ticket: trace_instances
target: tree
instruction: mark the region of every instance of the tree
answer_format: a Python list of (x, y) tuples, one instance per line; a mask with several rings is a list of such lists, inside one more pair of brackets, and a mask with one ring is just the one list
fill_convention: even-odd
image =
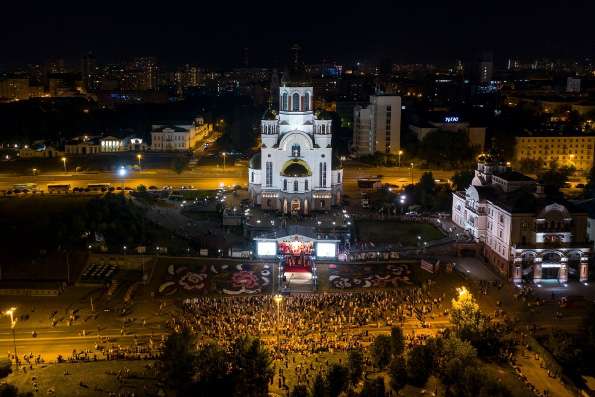
[(362, 375), (364, 367), (364, 358), (361, 350), (354, 349), (349, 351), (348, 356), (348, 363), (349, 377), (352, 384), (356, 384), (360, 379)]
[(520, 171), (524, 173), (531, 174), (535, 174), (543, 169), (544, 165), (544, 164), (543, 160), (539, 159), (535, 159), (525, 158), (526, 159), (521, 159), (518, 164), (519, 168)]
[(422, 140), (419, 146), (418, 155), (425, 161), (430, 164), (435, 166), (449, 168), (463, 163), (473, 158), (474, 154), (474, 149), (470, 146), (468, 137), (465, 133), (459, 132), (440, 130), (428, 132)]
[(458, 295), (452, 301), (452, 305), (450, 315), (450, 322), (456, 327), (459, 332), (463, 329), (466, 328), (473, 330), (479, 329), (483, 322), (483, 317), (478, 306), (469, 290), (464, 286), (457, 289)]
[(366, 379), (362, 388), (362, 390), (359, 394), (359, 397), (385, 397), (386, 392), (385, 388), (384, 377), (377, 377), (373, 380)]
[(1, 379), (6, 377), (12, 373), (12, 363), (11, 361), (7, 359), (2, 359), (4, 360), (0, 360), (0, 379)]
[(406, 363), (404, 358), (400, 356), (395, 356), (392, 360), (389, 367), (390, 381), (390, 385), (392, 389), (396, 391), (398, 396), (399, 391), (407, 384), (407, 370)]
[(295, 385), (292, 391), (290, 396), (293, 397), (309, 397), (308, 390), (306, 386), (307, 385), (300, 384), (296, 385)]
[(146, 186), (142, 184), (140, 184), (139, 186), (138, 184), (136, 191), (137, 189), (137, 192), (141, 193), (145, 193), (147, 190)]
[(187, 156), (182, 155), (180, 156), (176, 156), (172, 162), (172, 167), (174, 171), (178, 174), (180, 174), (186, 169), (189, 162), (189, 160)]
[(4, 383), (0, 384), (0, 397), (16, 397), (19, 395), (18, 390), (15, 386), (7, 383)]
[(547, 194), (554, 194), (558, 193), (561, 188), (567, 183), (568, 179), (576, 170), (574, 166), (568, 166), (558, 167), (557, 161), (552, 161), (550, 164), (550, 169), (544, 172), (539, 175), (539, 182), (544, 185), (544, 189)]
[(476, 364), (476, 360), (477, 354), (475, 349), (469, 342), (464, 341), (453, 335), (448, 335), (447, 337), (443, 337), (436, 340), (437, 352), (435, 356), (435, 366), (442, 382), (448, 387), (459, 381), (462, 377), (465, 368)]
[(412, 348), (409, 352), (407, 359), (407, 377), (410, 383), (415, 386), (422, 387), (426, 383), (431, 372), (433, 361), (432, 353), (429, 347), (424, 345), (419, 345)]
[(382, 369), (386, 367), (389, 363), (391, 359), (391, 338), (386, 335), (378, 335), (374, 340), (371, 346), (371, 350), (372, 360), (376, 368)]
[(589, 172), (589, 174), (587, 177), (587, 182), (584, 189), (584, 194), (586, 198), (595, 198), (595, 167), (592, 167)]
[(330, 366), (327, 373), (327, 391), (329, 397), (338, 397), (343, 391), (347, 389), (349, 377), (349, 372), (348, 368), (342, 365), (334, 363)]
[(232, 385), (229, 372), (229, 358), (224, 350), (220, 347), (213, 343), (210, 343), (201, 348), (196, 355), (195, 362), (195, 369), (193, 379), (194, 383), (191, 395), (206, 397), (216, 395), (230, 395), (232, 392)]
[(455, 172), (453, 176), (452, 175), (452, 180), (453, 186), (456, 191), (464, 191), (470, 185), (475, 174), (473, 170), (464, 170)]
[(312, 385), (311, 394), (312, 397), (326, 397), (327, 384), (324, 377), (320, 374), (321, 373), (317, 374)]
[(401, 327), (391, 327), (391, 352), (393, 357), (399, 356), (403, 353), (405, 345), (403, 333)]
[(266, 396), (268, 393), (268, 385), (274, 374), (271, 364), (271, 359), (267, 350), (259, 339), (246, 336), (242, 336), (235, 341), (232, 347), (232, 368), (231, 373), (234, 386), (234, 395), (251, 397)]
[(180, 333), (173, 333), (168, 336), (165, 342), (164, 348), (160, 358), (162, 372), (168, 384), (176, 390), (182, 390), (189, 385), (193, 377), (196, 354), (193, 347), (195, 342), (194, 338), (187, 329), (183, 329)]

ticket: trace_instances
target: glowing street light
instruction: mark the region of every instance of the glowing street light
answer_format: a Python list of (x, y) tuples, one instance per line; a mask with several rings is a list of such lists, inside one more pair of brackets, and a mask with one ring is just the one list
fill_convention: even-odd
[(414, 164), (412, 161), (410, 164), (410, 176), (412, 186), (413, 184), (413, 173), (412, 175)]
[(61, 159), (63, 163), (64, 168), (64, 172), (67, 172), (66, 163), (66, 159), (67, 161), (66, 157), (62, 157)]
[(137, 154), (136, 156), (138, 161), (138, 167), (141, 168), (141, 162), (142, 156), (141, 154)]
[(16, 311), (16, 307), (11, 307), (11, 308), (5, 311), (4, 314), (5, 315), (10, 317), (10, 326), (12, 330), (13, 338), (14, 353), (15, 359), (15, 364), (18, 370), (18, 358), (16, 346), (15, 326), (16, 326), (17, 321), (14, 317), (14, 312)]
[(398, 155), (398, 166), (401, 167), (401, 157), (403, 153), (403, 150), (399, 150)]
[(279, 346), (279, 327), (280, 309), (280, 305), (283, 299), (283, 296), (279, 294), (276, 294), (273, 298), (276, 304), (277, 309), (276, 326), (277, 342), (277, 346)]
[(223, 170), (225, 170), (226, 164), (226, 157), (227, 153), (226, 152), (222, 152), (223, 160)]

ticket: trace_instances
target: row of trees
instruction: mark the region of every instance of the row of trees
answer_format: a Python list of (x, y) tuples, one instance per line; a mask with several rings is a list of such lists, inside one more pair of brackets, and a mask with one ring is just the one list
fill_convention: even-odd
[(266, 396), (268, 392), (268, 386), (273, 376), (272, 362), (268, 352), (259, 339), (245, 336), (239, 337), (228, 352), (212, 342), (197, 349), (197, 343), (194, 337), (186, 330), (182, 332), (171, 334), (166, 341), (160, 364), (163, 376), (171, 388), (176, 391), (178, 395), (207, 396), (219, 395), (224, 396), (244, 396), (249, 397)]

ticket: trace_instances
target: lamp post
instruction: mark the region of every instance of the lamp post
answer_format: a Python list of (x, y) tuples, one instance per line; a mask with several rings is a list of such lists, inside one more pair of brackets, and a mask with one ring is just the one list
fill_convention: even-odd
[(280, 303), (281, 303), (283, 299), (282, 295), (278, 294), (276, 294), (273, 298), (276, 304), (277, 311), (276, 322), (277, 345), (278, 348), (280, 343), (279, 340), (279, 328), (280, 308)]
[(140, 170), (141, 167), (141, 162), (142, 156), (141, 154), (137, 154), (136, 156), (138, 161), (138, 166)]
[(414, 164), (412, 161), (410, 164), (410, 177), (411, 183), (413, 186), (413, 175), (412, 173)]
[(225, 170), (226, 164), (226, 154), (227, 156), (226, 152), (222, 152), (223, 160), (223, 170)]
[(403, 153), (403, 151), (401, 150), (399, 150), (398, 155), (398, 166), (400, 169), (401, 165), (401, 157)]
[(65, 174), (67, 172), (66, 163), (66, 159), (67, 161), (66, 157), (62, 157), (61, 159), (63, 163), (64, 169)]
[(13, 340), (14, 352), (15, 360), (15, 364), (18, 370), (18, 358), (16, 346), (16, 343), (15, 328), (17, 320), (14, 319), (14, 313), (17, 309), (15, 307), (11, 307), (11, 308), (5, 311), (4, 314), (10, 317), (10, 325), (12, 330)]

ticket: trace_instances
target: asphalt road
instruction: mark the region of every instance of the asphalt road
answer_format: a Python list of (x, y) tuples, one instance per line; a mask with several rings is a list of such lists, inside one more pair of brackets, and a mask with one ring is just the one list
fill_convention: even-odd
[[(200, 165), (191, 170), (178, 174), (168, 169), (154, 169), (137, 172), (131, 171), (125, 176), (120, 176), (113, 172), (81, 173), (62, 173), (40, 174), (36, 176), (12, 174), (2, 174), (0, 169), (0, 190), (12, 189), (15, 184), (36, 183), (40, 189), (47, 190), (47, 184), (70, 184), (72, 188), (77, 187), (85, 187), (89, 184), (98, 183), (110, 183), (115, 187), (129, 187), (134, 188), (139, 185), (163, 187), (161, 186), (175, 186), (190, 185), (200, 189), (215, 189), (222, 183), (227, 186), (242, 185), (247, 185), (248, 173), (246, 165), (228, 166), (225, 170), (221, 167), (210, 165)], [(425, 170), (404, 168), (365, 167), (347, 164), (344, 170), (344, 184), (346, 188), (351, 189), (355, 188), (358, 179), (382, 175), (382, 182), (401, 186), (417, 181)], [(452, 171), (432, 171), (435, 178), (445, 180), (452, 176)]]

